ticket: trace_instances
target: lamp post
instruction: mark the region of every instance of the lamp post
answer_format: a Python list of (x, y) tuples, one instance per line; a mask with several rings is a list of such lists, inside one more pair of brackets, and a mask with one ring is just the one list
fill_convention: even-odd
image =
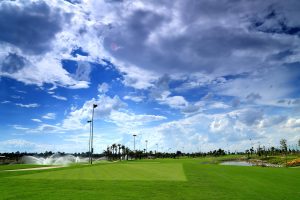
[(134, 141), (134, 153), (135, 151), (135, 137), (138, 135), (134, 134), (133, 133)]
[(146, 155), (147, 153), (147, 146), (148, 140), (145, 140), (146, 144)]
[(89, 152), (88, 150), (89, 154), (89, 164), (91, 161), (91, 128), (92, 130), (91, 126), (91, 122), (93, 121), (89, 120), (86, 122), (90, 124), (89, 138)]
[(156, 143), (156, 155), (158, 152), (158, 143)]
[(97, 106), (97, 104), (93, 104), (92, 115), (92, 121), (91, 119), (92, 123), (91, 121), (92, 126), (91, 133), (91, 155), (90, 162), (92, 165), (92, 155), (94, 150), (93, 147), (93, 124), (94, 114), (94, 110)]

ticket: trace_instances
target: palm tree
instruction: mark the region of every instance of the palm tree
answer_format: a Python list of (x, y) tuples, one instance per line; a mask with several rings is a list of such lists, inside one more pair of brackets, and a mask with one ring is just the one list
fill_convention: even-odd
[(114, 142), (114, 145), (113, 143), (111, 147), (112, 149), (114, 159), (116, 156), (117, 150), (117, 146)]
[(120, 160), (121, 158), (121, 153), (120, 155), (121, 148), (121, 144), (116, 145), (118, 146), (118, 156)]
[(125, 149), (125, 153), (128, 161), (129, 153), (130, 155), (130, 150), (127, 146)]
[(251, 157), (254, 151), (254, 148), (252, 146), (250, 150), (251, 155)]
[(125, 154), (125, 146), (123, 144), (121, 147), (122, 151), (122, 156), (124, 160)]

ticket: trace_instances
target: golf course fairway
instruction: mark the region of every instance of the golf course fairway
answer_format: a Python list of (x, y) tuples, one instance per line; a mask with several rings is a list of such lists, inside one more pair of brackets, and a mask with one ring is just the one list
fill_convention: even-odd
[(170, 199), (174, 200), (185, 199), (223, 199), (248, 199), (252, 200), (259, 199), (297, 199), (300, 195), (300, 168), (275, 168), (232, 166), (228, 166), (212, 164), (203, 164), (203, 159), (158, 159), (154, 160), (149, 160), (107, 163), (91, 165), (80, 165), (40, 171), (6, 171), (6, 168), (0, 169), (0, 199), (79, 199), (148, 199)]

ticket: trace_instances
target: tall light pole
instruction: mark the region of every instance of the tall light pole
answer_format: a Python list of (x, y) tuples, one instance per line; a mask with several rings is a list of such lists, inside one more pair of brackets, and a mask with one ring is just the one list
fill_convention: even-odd
[(91, 121), (92, 125), (91, 138), (91, 158), (90, 162), (92, 165), (92, 157), (94, 149), (93, 148), (93, 124), (94, 114), (94, 110), (97, 106), (97, 104), (93, 104), (92, 115), (92, 123)]
[(148, 140), (145, 140), (146, 144), (146, 155), (147, 153), (147, 146)]
[(89, 120), (86, 122), (90, 124), (89, 138), (89, 152), (88, 150), (89, 154), (89, 164), (91, 161), (91, 128), (92, 130), (91, 126), (91, 122), (93, 121)]
[(133, 133), (134, 141), (134, 153), (135, 151), (135, 137), (138, 135), (134, 134)]
[(156, 153), (158, 153), (158, 143), (156, 143)]

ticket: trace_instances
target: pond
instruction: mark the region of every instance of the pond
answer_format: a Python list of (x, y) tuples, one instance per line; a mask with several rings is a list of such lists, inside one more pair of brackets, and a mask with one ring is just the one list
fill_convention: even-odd
[(255, 164), (249, 162), (243, 161), (226, 161), (219, 164), (222, 165), (227, 165), (242, 166), (254, 166)]

